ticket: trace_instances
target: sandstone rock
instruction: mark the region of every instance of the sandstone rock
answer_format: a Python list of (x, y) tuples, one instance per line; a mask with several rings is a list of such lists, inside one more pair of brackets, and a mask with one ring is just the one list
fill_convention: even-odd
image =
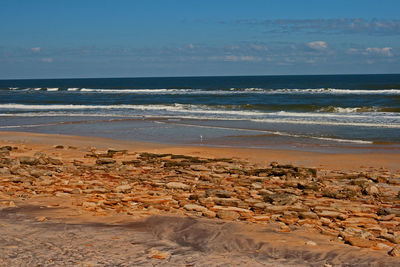
[(256, 221), (268, 221), (272, 218), (270, 216), (266, 215), (256, 215), (258, 216), (253, 216), (253, 219)]
[(102, 159), (97, 159), (96, 162), (96, 164), (101, 165), (109, 164), (113, 164), (116, 163), (116, 160), (109, 158), (100, 158)]
[(397, 235), (386, 233), (381, 233), (380, 237), (381, 237), (395, 244), (400, 244), (400, 234), (395, 234)]
[(203, 211), (203, 216), (207, 217), (208, 218), (214, 218), (216, 217), (216, 213), (212, 211), (206, 210), (207, 211)]
[(291, 205), (298, 201), (299, 197), (295, 196), (297, 195), (282, 193), (274, 193), (272, 194), (264, 194), (263, 197), (264, 201), (267, 202), (271, 203), (275, 205)]
[(132, 189), (133, 188), (129, 185), (119, 185), (121, 186), (117, 186), (115, 189), (116, 192), (119, 193), (129, 193)]
[(317, 214), (319, 217), (337, 218), (341, 218), (345, 217), (345, 215), (339, 212), (332, 211), (326, 210), (322, 210), (324, 211), (318, 211)]
[(369, 180), (365, 178), (355, 178), (357, 179), (352, 179), (350, 183), (354, 185), (363, 186), (364, 186), (369, 183)]
[(217, 216), (222, 219), (227, 220), (236, 220), (240, 217), (239, 213), (238, 213), (234, 211), (226, 210), (220, 210), (217, 212)]
[(2, 146), (1, 148), (0, 146), (0, 151), (12, 151), (12, 147), (10, 146)]
[(86, 201), (82, 203), (82, 206), (85, 208), (94, 208), (98, 206), (98, 204), (94, 202), (88, 202)]
[(12, 180), (11, 181), (15, 183), (24, 183), (22, 182), (30, 181), (28, 178), (24, 177), (14, 177), (10, 179)]
[(382, 243), (378, 243), (377, 246), (377, 248), (381, 249), (379, 250), (389, 251), (393, 248), (392, 247), (387, 245), (388, 244)]
[(203, 212), (203, 213), (208, 211), (207, 208), (204, 207), (199, 205), (193, 204), (186, 204), (185, 206), (184, 204), (184, 209), (188, 210), (189, 211), (196, 211)]
[(265, 212), (275, 214), (281, 214), (285, 211), (288, 210), (288, 206), (283, 206), (271, 205), (267, 205), (265, 208)]
[(263, 184), (259, 182), (254, 182), (256, 183), (252, 183), (251, 186), (252, 188), (257, 190), (260, 189), (261, 189), (265, 186)]
[(75, 188), (71, 190), (71, 194), (82, 194), (82, 190), (79, 188)]
[(191, 186), (180, 182), (170, 182), (166, 184), (166, 187), (170, 189), (177, 189), (186, 190), (190, 190)]
[(349, 225), (347, 224), (353, 225), (357, 225), (361, 226), (366, 225), (372, 225), (377, 224), (377, 222), (374, 218), (364, 217), (350, 217), (343, 221), (343, 224)]
[(39, 162), (40, 161), (36, 158), (28, 156), (20, 156), (22, 157), (18, 157), (18, 159), (20, 163), (20, 164), (33, 165), (37, 165)]
[(10, 151), (1, 151), (0, 149), (0, 157), (6, 157), (10, 155)]
[(317, 220), (319, 218), (317, 214), (313, 212), (299, 212), (299, 217), (303, 219), (315, 219)]
[(211, 189), (210, 189), (206, 191), (206, 197), (211, 196), (215, 196), (221, 198), (229, 198), (235, 194), (234, 192), (225, 190)]
[(215, 198), (211, 198), (214, 203), (218, 205), (225, 206), (237, 207), (239, 202), (240, 202), (239, 200), (230, 198), (223, 198), (213, 197)]
[(52, 176), (52, 172), (51, 171), (36, 169), (34, 169), (30, 171), (30, 175), (31, 175), (36, 178), (38, 178), (44, 176)]
[(396, 217), (396, 216), (395, 214), (391, 214), (389, 215), (385, 215), (380, 217), (379, 220), (382, 221), (389, 221)]
[(190, 168), (195, 171), (210, 171), (210, 169), (203, 165), (190, 165)]
[(9, 158), (1, 158), (0, 161), (0, 167), (10, 167), (15, 166), (20, 164), (18, 160), (13, 159)]
[(373, 248), (377, 247), (377, 243), (378, 242), (369, 240), (362, 238), (349, 236), (345, 236), (343, 240), (350, 244), (352, 244), (351, 245), (363, 248)]
[(380, 192), (377, 186), (373, 185), (370, 185), (368, 186), (363, 189), (363, 193), (367, 195), (378, 195)]
[(400, 217), (400, 208), (381, 208), (380, 210), (379, 208), (378, 214), (381, 215), (389, 215), (393, 214), (398, 217)]
[(258, 202), (251, 204), (252, 209), (256, 211), (259, 210), (259, 211), (263, 211), (267, 206), (268, 205), (264, 202)]
[(6, 175), (10, 175), (11, 174), (10, 170), (6, 167), (2, 167), (4, 168), (0, 168), (0, 175), (5, 176)]
[(49, 164), (56, 165), (63, 165), (63, 163), (61, 159), (51, 157), (47, 157), (47, 160)]

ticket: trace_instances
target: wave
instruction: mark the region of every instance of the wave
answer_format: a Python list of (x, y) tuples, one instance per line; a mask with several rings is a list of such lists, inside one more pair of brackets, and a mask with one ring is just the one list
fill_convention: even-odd
[(371, 107), (342, 107), (326, 106), (328, 107), (324, 107), (317, 110), (317, 112), (323, 112), (342, 113), (353, 113), (372, 112), (384, 112), (389, 110), (387, 108)]
[(335, 121), (321, 121), (305, 120), (283, 119), (250, 119), (251, 121), (265, 123), (277, 123), (296, 124), (317, 125), (339, 126), (348, 126), (365, 127), (386, 128), (391, 128), (400, 129), (400, 124), (389, 123), (385, 123), (363, 122), (359, 122), (345, 121), (341, 122)]
[(370, 94), (377, 95), (381, 94), (398, 95), (400, 94), (400, 89), (391, 89), (373, 90), (351, 89), (346, 89), (326, 88), (315, 88), (311, 89), (280, 89), (274, 90), (272, 91), (276, 93), (301, 94), (332, 94), (345, 95), (349, 94), (354, 95), (359, 95)]
[(201, 90), (189, 89), (93, 89), (83, 88), (79, 91), (84, 92), (89, 92), (110, 93), (151, 93), (149, 94), (159, 93), (163, 94), (168, 93), (177, 93), (182, 92), (180, 93), (191, 92), (205, 92)]
[(379, 128), (396, 129), (400, 129), (400, 123), (386, 122), (368, 122), (346, 121), (309, 120), (302, 118), (254, 118), (232, 117), (223, 117), (213, 116), (209, 114), (196, 115), (178, 114), (161, 115), (159, 114), (120, 114), (98, 113), (93, 114), (81, 113), (28, 113), (12, 114), (4, 113), (0, 115), (2, 117), (99, 117), (122, 118), (149, 119), (153, 120), (156, 119), (169, 119), (173, 120), (178, 119), (201, 120), (220, 121), (250, 121), (263, 124), (265, 123), (272, 124), (281, 124), (304, 125), (313, 125), (334, 126), (357, 127)]
[[(400, 95), (400, 89), (382, 89), (378, 90), (368, 89), (350, 89), (328, 88), (318, 88), (296, 89), (292, 89), (286, 88), (282, 89), (260, 88), (240, 88), (218, 89), (188, 89), (172, 88), (168, 89), (164, 88), (156, 89), (117, 89), (109, 88), (111, 89), (81, 88), (67, 88), (63, 89), (57, 88), (26, 88), (26, 90), (33, 90), (60, 91), (64, 91), (80, 93), (105, 93), (112, 94), (110, 93), (127, 94), (207, 94), (211, 95), (238, 94), (322, 94), (345, 95)], [(8, 90), (19, 90), (22, 88), (9, 87)]]
[[(383, 108), (379, 109), (374, 107), (356, 108), (352, 108), (330, 107), (322, 108), (309, 112), (275, 111), (271, 111), (267, 109), (259, 109), (259, 105), (212, 105), (190, 104), (181, 104), (177, 103), (173, 104), (160, 104), (138, 105), (127, 104), (109, 105), (89, 105), (67, 104), (38, 105), (30, 104), (17, 104), (12, 103), (8, 104), (0, 104), (0, 109), (19, 110), (110, 110), (117, 109), (124, 110), (128, 109), (135, 110), (152, 110), (196, 113), (225, 114), (240, 115), (255, 116), (266, 115), (283, 116), (306, 117), (316, 117), (365, 118), (373, 116), (398, 118), (399, 117), (397, 108)], [(370, 112), (373, 111), (386, 111), (384, 112)], [(393, 112), (387, 112), (388, 111), (395, 111)]]
[[(9, 104), (0, 104), (0, 109), (17, 110), (114, 110), (138, 110), (161, 111), (183, 112), (190, 113), (230, 114), (233, 115), (256, 116), (267, 115), (291, 117), (327, 117), (350, 118), (366, 118), (374, 116), (385, 118), (399, 118), (399, 115), (394, 112), (357, 112), (362, 108), (352, 108), (330, 107), (320, 109), (315, 112), (268, 111), (266, 110), (258, 110), (242, 109), (243, 105), (212, 105), (190, 104), (181, 104), (177, 103), (173, 104), (165, 104), (133, 105), (129, 104), (107, 105), (88, 105), (66, 104), (39, 105), (31, 104), (17, 104), (11, 103)], [(367, 111), (374, 109), (372, 108), (366, 108)]]
[(258, 116), (264, 113), (256, 111), (225, 110), (221, 110), (213, 109), (208, 106), (204, 105), (187, 105), (183, 104), (163, 105), (128, 105), (124, 104), (120, 105), (72, 105), (74, 104), (66, 105), (37, 105), (15, 104), (0, 104), (0, 109), (23, 110), (131, 110), (154, 111), (163, 111), (191, 113), (222, 114), (231, 115), (254, 116)]

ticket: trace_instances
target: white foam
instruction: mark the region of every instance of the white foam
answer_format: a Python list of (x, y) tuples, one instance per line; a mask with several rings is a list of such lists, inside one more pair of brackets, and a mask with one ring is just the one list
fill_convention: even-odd
[[(209, 89), (181, 89), (175, 88), (167, 89), (163, 88), (157, 89), (116, 89), (86, 88), (78, 89), (80, 88), (69, 88), (68, 91), (75, 91), (81, 93), (107, 93), (130, 94), (192, 94), (218, 95), (241, 94), (325, 94), (348, 95), (400, 95), (400, 89), (385, 89), (377, 90), (355, 89), (320, 88), (296, 89), (291, 89), (287, 88), (279, 89), (251, 88), (231, 88), (227, 90)], [(58, 91), (60, 88), (47, 88), (47, 91)], [(40, 90), (43, 88), (31, 88), (34, 90)], [(11, 90), (17, 90), (15, 89), (10, 89)]]
[(391, 128), (400, 129), (400, 124), (389, 123), (357, 122), (346, 122), (324, 121), (317, 121), (301, 120), (279, 119), (250, 119), (250, 120), (255, 122), (270, 123), (278, 123), (297, 124), (318, 125), (344, 126), (351, 126), (366, 127), (387, 128)]
[(274, 94), (333, 94), (344, 95), (342, 94), (349, 95), (360, 95), (377, 94), (400, 95), (400, 89), (382, 89), (378, 90), (356, 89), (349, 89), (327, 88), (317, 88), (295, 89), (284, 88), (280, 89), (274, 89), (252, 88), (229, 88), (231, 93), (251, 93)]
[(30, 128), (34, 127), (49, 126), (56, 125), (59, 123), (51, 123), (49, 124), (36, 124), (20, 125), (3, 126), (0, 126), (0, 129), (4, 129), (21, 128)]
[(221, 110), (207, 109), (203, 109), (207, 106), (199, 105), (187, 105), (183, 104), (165, 105), (128, 105), (124, 104), (120, 105), (72, 105), (74, 104), (66, 105), (36, 105), (14, 104), (0, 104), (0, 108), (8, 109), (21, 110), (82, 110), (105, 109), (107, 110), (112, 109), (123, 109), (146, 110), (173, 111), (174, 112), (197, 113), (221, 114), (242, 115), (262, 115), (263, 113), (259, 112), (241, 111)]
[[(345, 114), (325, 113), (315, 113), (309, 112), (311, 113), (301, 112), (296, 112), (278, 111), (280, 112), (267, 113), (267, 114), (284, 117), (301, 117), (320, 118), (324, 118), (322, 117), (329, 118), (342, 118), (340, 119), (347, 118), (370, 118), (372, 114)], [(392, 114), (390, 113), (374, 113), (373, 115), (384, 117), (385, 114)], [(393, 115), (394, 118), (398, 118), (398, 115), (394, 114), (396, 115)], [(393, 116), (388, 116), (391, 117)]]
[(370, 114), (374, 112), (383, 112), (381, 111), (385, 109), (381, 107), (371, 106), (373, 107), (364, 106), (366, 107), (342, 107), (326, 106), (328, 107), (323, 107), (316, 111), (318, 112), (325, 113), (325, 112), (334, 113), (368, 113)]
[(391, 94), (395, 95), (400, 94), (400, 89), (392, 89), (370, 90), (361, 90), (347, 89), (325, 88), (317, 88), (313, 89), (284, 89), (272, 90), (276, 93), (286, 93), (307, 94), (311, 93), (318, 94), (354, 94), (358, 95), (359, 94)]
[(189, 89), (95, 89), (83, 88), (79, 91), (82, 92), (88, 92), (109, 93), (126, 93), (147, 94), (172, 94), (181, 93), (192, 92), (195, 90)]
[(178, 104), (170, 105), (71, 105), (36, 105), (14, 104), (0, 104), (0, 109), (7, 110), (52, 111), (50, 112), (61, 111), (68, 112), (77, 111), (95, 113), (94, 116), (98, 114), (103, 114), (107, 111), (112, 110), (111, 116), (126, 116), (135, 115), (159, 117), (164, 115), (178, 117), (192, 116), (193, 118), (202, 119), (209, 117), (212, 119), (224, 119), (249, 120), (267, 123), (315, 124), (316, 125), (331, 125), (352, 126), (373, 127), (400, 128), (400, 118), (398, 113), (349, 114), (321, 113), (314, 113), (288, 112), (284, 111), (267, 113), (258, 111), (234, 110), (216, 109), (211, 106), (203, 105)]

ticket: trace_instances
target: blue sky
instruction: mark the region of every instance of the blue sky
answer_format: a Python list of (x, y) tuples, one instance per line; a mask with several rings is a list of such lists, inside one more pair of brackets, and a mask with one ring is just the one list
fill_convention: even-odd
[(114, 77), (231, 75), (321, 74), (352, 73), (400, 73), (400, 1), (396, 0), (335, 0), (304, 0), (254, 1), (199, 0), (145, 0), (0, 0), (0, 79), (27, 78)]

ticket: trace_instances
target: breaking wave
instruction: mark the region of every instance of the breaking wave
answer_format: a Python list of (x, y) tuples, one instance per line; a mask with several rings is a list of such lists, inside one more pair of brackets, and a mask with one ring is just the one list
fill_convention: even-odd
[(345, 95), (400, 95), (400, 89), (381, 89), (377, 90), (367, 89), (350, 89), (328, 88), (288, 89), (290, 88), (279, 89), (257, 88), (240, 88), (218, 89), (181, 89), (177, 88), (165, 89), (121, 89), (109, 88), (111, 89), (99, 88), (48, 88), (44, 87), (38, 88), (24, 88), (10, 87), (5, 90), (22, 91), (63, 91), (79, 93), (102, 93), (111, 94), (115, 93), (120, 94), (209, 94), (213, 95), (218, 94), (222, 95), (237, 94), (322, 94)]

